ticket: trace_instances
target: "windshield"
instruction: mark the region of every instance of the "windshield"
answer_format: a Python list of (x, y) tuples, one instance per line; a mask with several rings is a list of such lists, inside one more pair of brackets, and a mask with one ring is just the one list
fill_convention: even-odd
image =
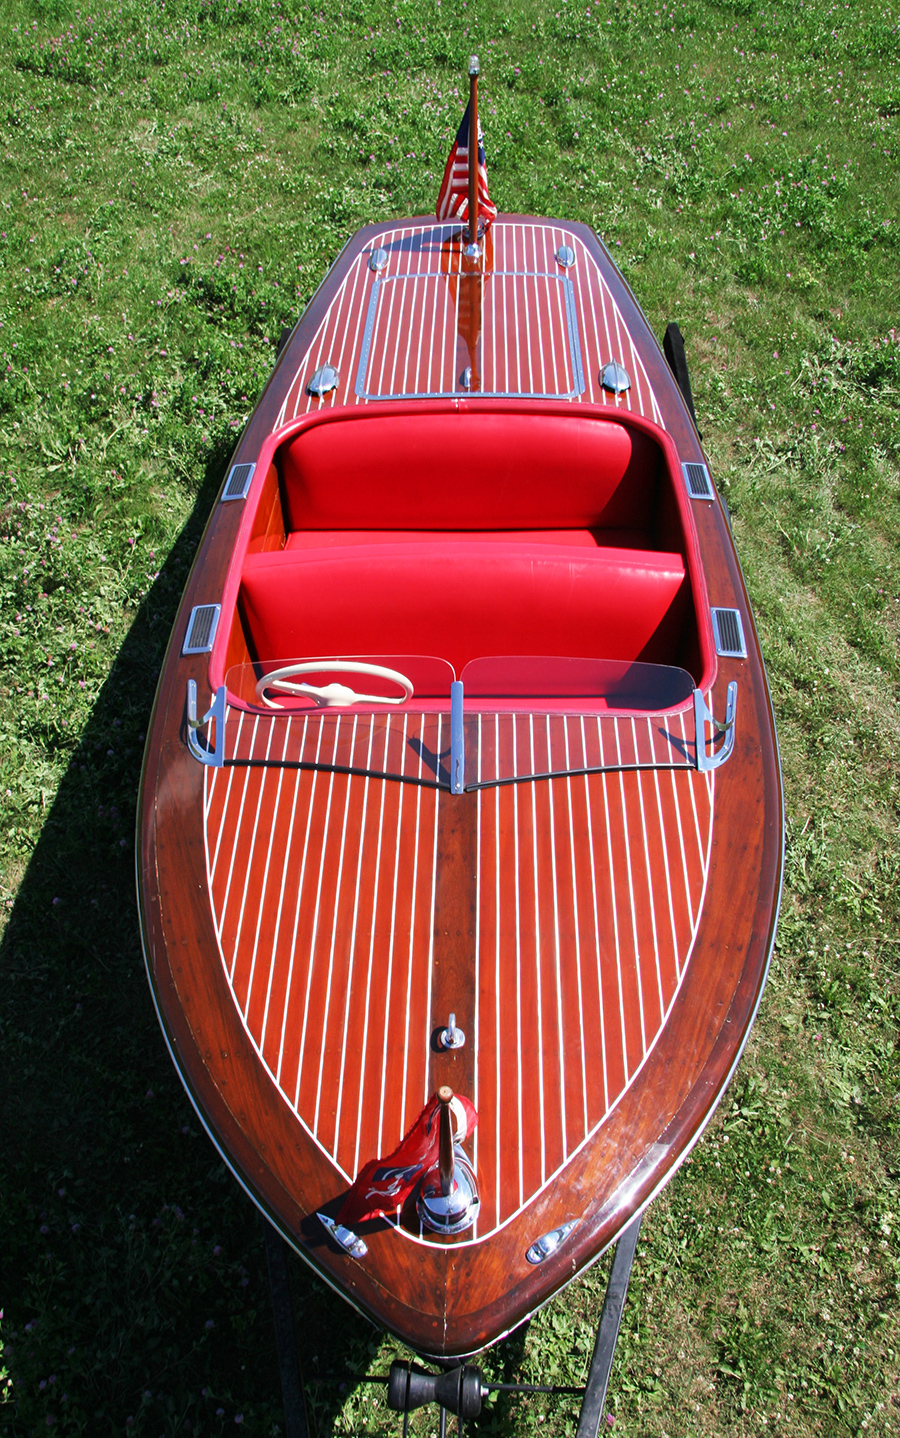
[[(693, 724), (687, 711), (694, 683), (685, 671), (664, 666), (580, 659), (505, 656), (475, 660), (463, 668), (460, 712), (466, 790), (546, 777), (692, 766)], [(230, 724), (225, 764), (317, 769), (450, 788), (452, 667), (443, 660), (422, 656), (369, 656), (238, 665), (228, 671), (229, 702), (235, 713)], [(258, 724), (264, 716), (276, 721), (263, 744)], [(290, 718), (303, 719), (300, 725), (284, 724)]]
[(358, 713), (395, 709), (405, 712), (443, 712), (450, 709), (450, 684), (458, 677), (463, 683), (465, 712), (660, 713), (676, 709), (690, 701), (694, 685), (689, 673), (677, 667), (620, 661), (549, 656), (488, 656), (469, 662), (458, 676), (446, 660), (423, 655), (357, 655), (326, 658), (277, 659), (233, 666), (226, 675), (229, 704), (266, 711), (309, 712), (325, 709)]

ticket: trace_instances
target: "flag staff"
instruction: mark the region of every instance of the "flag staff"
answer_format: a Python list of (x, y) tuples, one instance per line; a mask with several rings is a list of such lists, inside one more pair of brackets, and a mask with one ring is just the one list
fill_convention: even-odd
[(477, 85), (480, 66), (478, 56), (472, 55), (469, 60), (470, 93), (469, 108), (468, 179), (468, 223), (465, 237), (466, 243), (465, 253), (472, 259), (481, 253), (478, 245), (479, 131), (477, 101)]

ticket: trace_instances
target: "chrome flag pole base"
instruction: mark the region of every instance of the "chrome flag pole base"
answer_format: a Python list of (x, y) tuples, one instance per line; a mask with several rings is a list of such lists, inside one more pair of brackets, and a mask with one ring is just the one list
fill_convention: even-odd
[(474, 1171), (462, 1148), (455, 1146), (453, 1176), (447, 1195), (443, 1194), (440, 1174), (437, 1168), (424, 1180), (417, 1202), (417, 1211), (422, 1226), (433, 1232), (450, 1236), (466, 1231), (475, 1223), (480, 1207), (480, 1203)]

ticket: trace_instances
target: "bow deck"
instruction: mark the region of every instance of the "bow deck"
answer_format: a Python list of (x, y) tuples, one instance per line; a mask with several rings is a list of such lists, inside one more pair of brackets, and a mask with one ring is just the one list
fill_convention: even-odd
[[(469, 763), (478, 776), (636, 764), (678, 766), (507, 784), (456, 797), (432, 788), (328, 771), (330, 761), (430, 779), (426, 757), (446, 751), (447, 716), (265, 719), (238, 712), (229, 715), (227, 747), (240, 766), (209, 771), (205, 799), (208, 884), (221, 961), (238, 1011), (270, 1077), (347, 1185), (367, 1159), (393, 1148), (448, 1070), (483, 1116), (473, 1142), (483, 1204), (471, 1239), (488, 1235), (533, 1197), (600, 1124), (636, 1077), (664, 1022), (688, 962), (703, 901), (712, 830), (714, 776), (682, 766), (692, 740), (682, 714), (668, 727), (647, 719), (480, 715), (469, 721)], [(467, 1030), (466, 1050), (435, 1056), (434, 1037), (452, 1010)], [(305, 762), (323, 766), (311, 772), (288, 766)]]

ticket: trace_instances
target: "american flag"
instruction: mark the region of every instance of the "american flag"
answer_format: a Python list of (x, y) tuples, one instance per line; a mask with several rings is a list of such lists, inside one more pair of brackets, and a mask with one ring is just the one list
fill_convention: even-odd
[[(448, 158), (436, 205), (437, 219), (468, 222), (468, 185), (470, 110), (468, 105)], [(478, 124), (478, 196), (479, 232), (486, 230), (496, 216), (497, 210), (491, 201), (488, 190), (483, 134)]]

